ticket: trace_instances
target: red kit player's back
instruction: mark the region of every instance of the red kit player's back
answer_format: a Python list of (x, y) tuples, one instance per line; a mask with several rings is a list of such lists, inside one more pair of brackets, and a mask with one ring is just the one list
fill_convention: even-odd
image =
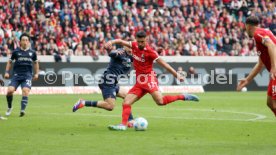
[(269, 72), (271, 68), (271, 66), (270, 57), (268, 52), (268, 48), (264, 45), (263, 46), (263, 41), (264, 43), (265, 39), (270, 38), (276, 45), (276, 38), (270, 30), (261, 28), (257, 28), (254, 34), (254, 38), (256, 42), (257, 51), (262, 61), (266, 67)]
[(134, 68), (136, 71), (136, 75), (143, 74), (150, 74), (153, 70), (153, 62), (158, 58), (158, 54), (152, 48), (147, 45), (146, 45), (144, 49), (142, 50), (139, 49), (138, 46), (137, 42), (132, 42), (132, 48), (133, 64)]

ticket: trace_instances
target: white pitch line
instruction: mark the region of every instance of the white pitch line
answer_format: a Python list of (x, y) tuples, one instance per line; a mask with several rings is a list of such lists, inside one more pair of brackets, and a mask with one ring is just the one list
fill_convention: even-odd
[[(229, 113), (246, 115), (250, 115), (255, 116), (254, 118), (246, 119), (233, 119), (215, 118), (210, 118), (204, 117), (206, 118), (186, 117), (179, 117), (161, 116), (147, 116), (147, 118), (166, 119), (172, 119), (191, 120), (206, 120), (225, 121), (233, 121), (252, 122), (276, 122), (276, 121), (264, 120), (266, 117), (265, 115), (254, 113), (245, 112), (229, 111), (212, 110), (208, 109), (191, 109), (171, 108), (167, 108), (167, 110), (173, 110), (192, 111), (197, 111), (214, 112)], [(119, 115), (108, 115), (104, 114), (82, 113), (79, 112), (75, 113), (36, 113), (39, 115), (43, 114), (48, 115), (59, 115), (57, 116), (64, 115), (70, 115), (85, 116), (104, 117), (122, 117)], [(136, 107), (136, 109), (151, 109), (153, 108), (140, 107)]]
[[(251, 115), (255, 116), (255, 118), (249, 119), (243, 119), (242, 120), (249, 121), (253, 121), (262, 120), (266, 118), (266, 116), (261, 114), (255, 113), (244, 112), (230, 111), (221, 110), (205, 109), (191, 109), (175, 108), (166, 108), (166, 110), (186, 111), (197, 111), (212, 112), (230, 113), (237, 114), (247, 115)], [(137, 109), (153, 109), (151, 108), (141, 107), (137, 107)], [(230, 119), (233, 120), (241, 120), (241, 119)]]

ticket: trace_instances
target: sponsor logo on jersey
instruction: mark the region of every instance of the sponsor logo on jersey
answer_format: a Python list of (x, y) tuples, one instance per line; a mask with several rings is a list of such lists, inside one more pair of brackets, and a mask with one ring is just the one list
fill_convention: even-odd
[(143, 57), (141, 58), (134, 54), (133, 53), (133, 58), (136, 60), (141, 62), (145, 62), (145, 59)]
[(17, 59), (19, 60), (17, 61), (27, 61), (31, 62), (33, 60), (31, 58), (21, 57)]

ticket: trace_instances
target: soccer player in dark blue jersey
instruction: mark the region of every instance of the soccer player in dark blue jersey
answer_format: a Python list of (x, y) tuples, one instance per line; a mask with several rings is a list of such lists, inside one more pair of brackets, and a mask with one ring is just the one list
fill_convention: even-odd
[[(115, 103), (116, 97), (125, 98), (126, 94), (127, 94), (127, 90), (121, 89), (118, 84), (118, 78), (122, 75), (129, 73), (129, 72), (131, 68), (132, 58), (127, 48), (119, 48), (119, 49), (111, 51), (109, 54), (110, 58), (111, 58), (108, 66), (106, 70), (103, 74), (99, 82), (99, 87), (101, 90), (104, 101), (89, 101), (80, 99), (74, 106), (73, 108), (73, 112), (77, 111), (79, 109), (85, 107), (83, 106), (90, 107), (95, 107), (102, 108), (109, 111), (112, 111), (115, 106)], [(129, 121), (133, 120), (133, 116), (131, 115), (130, 114)], [(128, 125), (131, 126), (131, 124)]]
[[(12, 104), (13, 96), (14, 90), (15, 92), (19, 85), (21, 85), (22, 91), (21, 109), (20, 113), (20, 117), (23, 117), (25, 114), (25, 109), (28, 103), (28, 96), (31, 89), (32, 83), (32, 79), (36, 80), (38, 79), (39, 65), (37, 58), (36, 52), (34, 50), (30, 49), (30, 37), (29, 35), (24, 33), (20, 37), (20, 48), (15, 49), (13, 52), (11, 57), (7, 63), (6, 70), (4, 77), (7, 79), (10, 78), (10, 71), (12, 64), (12, 62), (14, 62), (13, 67), (13, 71), (11, 81), (9, 85), (6, 97), (7, 99), (8, 109), (6, 113), (6, 117), (10, 115), (12, 111)], [(33, 64), (34, 62), (34, 67), (35, 73), (33, 76)]]

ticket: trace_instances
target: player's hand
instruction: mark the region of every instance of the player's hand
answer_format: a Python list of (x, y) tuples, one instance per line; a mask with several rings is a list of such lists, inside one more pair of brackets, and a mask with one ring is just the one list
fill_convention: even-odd
[(107, 50), (111, 50), (112, 48), (112, 41), (107, 41), (109, 42), (105, 43), (104, 48)]
[(118, 55), (121, 55), (125, 53), (125, 51), (123, 50), (119, 50), (115, 53)]
[(244, 78), (245, 79), (241, 79), (240, 78), (239, 83), (236, 89), (237, 91), (241, 91), (243, 87), (244, 87), (250, 82), (248, 80)]
[(5, 79), (9, 79), (10, 76), (9, 73), (5, 73), (4, 77)]
[(4, 86), (4, 82), (1, 78), (0, 81), (0, 86)]
[(37, 74), (35, 74), (33, 78), (33, 80), (36, 80), (34, 81), (38, 80), (39, 75)]
[(276, 78), (276, 68), (271, 68), (270, 73), (270, 75), (271, 79), (275, 80)]

